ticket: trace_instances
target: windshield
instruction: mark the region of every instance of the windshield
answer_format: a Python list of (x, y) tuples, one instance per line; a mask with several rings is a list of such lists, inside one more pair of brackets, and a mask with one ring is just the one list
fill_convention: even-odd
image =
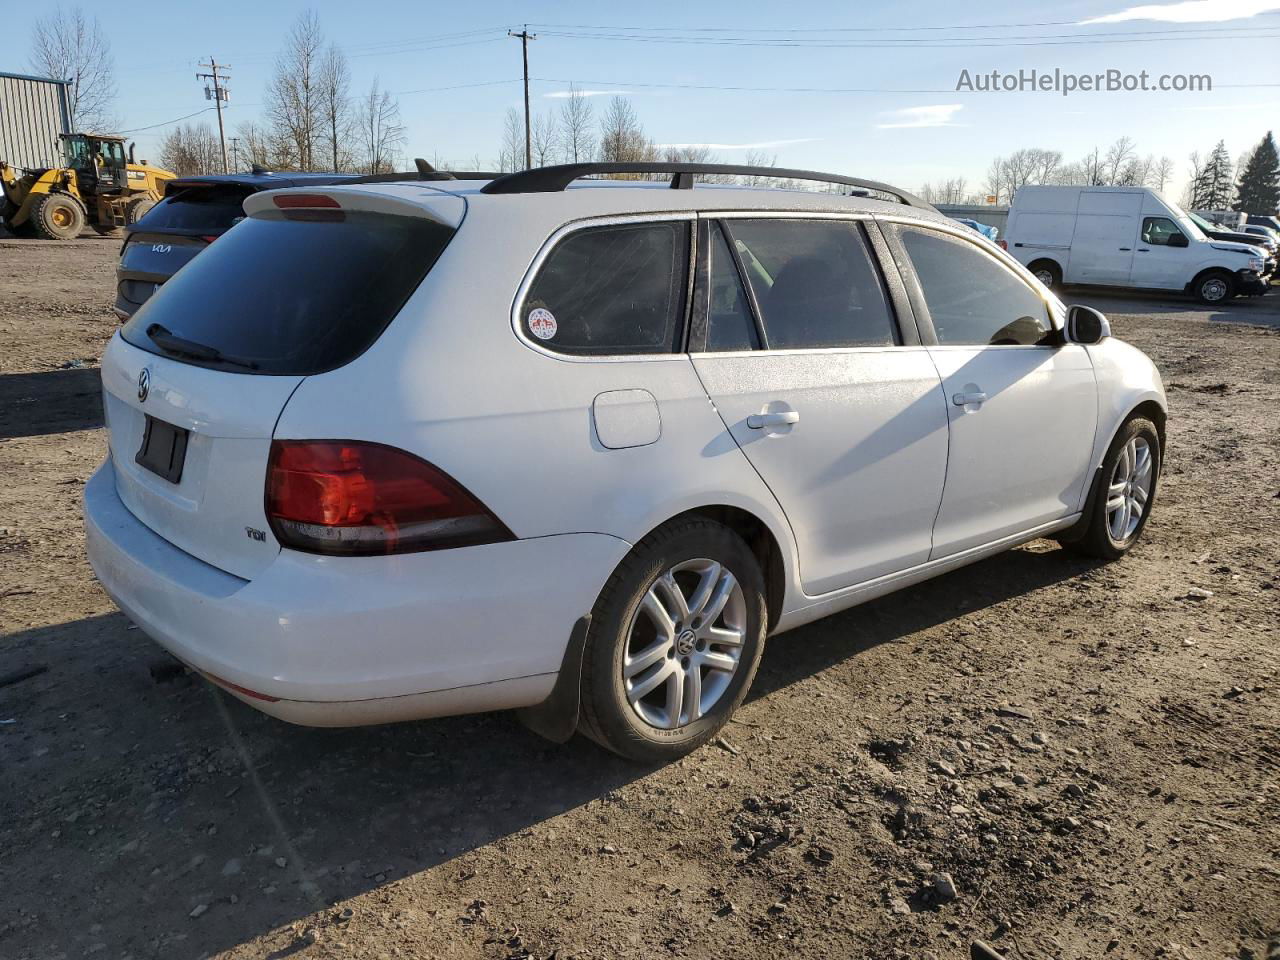
[(1203, 240), (1209, 239), (1200, 225), (1203, 221), (1185, 211), (1179, 206), (1166, 198), (1161, 197), (1169, 209), (1182, 224), (1190, 235), (1192, 239)]
[(121, 330), (124, 340), (141, 349), (199, 365), (272, 374), (309, 375), (347, 364), (372, 344), (423, 279), (455, 231), (428, 219), (347, 211), (334, 220), (289, 220), (277, 214), (260, 215), (240, 222), (163, 285)]

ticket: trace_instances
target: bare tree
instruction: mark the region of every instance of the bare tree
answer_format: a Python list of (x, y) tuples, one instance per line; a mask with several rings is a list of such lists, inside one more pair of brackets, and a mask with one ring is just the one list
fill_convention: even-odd
[(522, 170), (524, 166), (524, 133), (522, 112), (511, 106), (504, 116), (503, 134), (497, 164), (499, 172), (510, 172)]
[(1096, 146), (1092, 151), (1083, 158), (1080, 164), (1083, 185), (1101, 185), (1105, 184), (1104, 163), (1099, 150)]
[(1108, 149), (1102, 164), (1102, 168), (1105, 184), (1115, 185), (1122, 183), (1122, 173), (1126, 167), (1135, 157), (1134, 141), (1127, 136), (1120, 136)]
[(406, 142), (405, 127), (401, 121), (399, 105), (386, 90), (379, 90), (379, 79), (375, 76), (368, 93), (362, 98), (357, 115), (357, 122), (360, 133), (362, 156), (360, 165), (363, 171), (372, 174), (392, 172), (400, 156), (400, 152)]
[[(599, 149), (601, 160), (608, 162), (623, 162), (650, 161), (657, 157), (657, 148), (646, 136), (635, 110), (625, 97), (614, 96), (601, 122)], [(622, 175), (627, 179), (641, 179), (644, 175)]]
[(1005, 178), (1006, 164), (1005, 158), (997, 157), (992, 160), (988, 170), (984, 184), (987, 195), (995, 198), (994, 203), (999, 204), (1006, 195), (1006, 182)]
[(571, 83), (568, 97), (562, 102), (557, 119), (558, 131), (566, 162), (577, 162), (589, 160), (594, 152), (593, 121), (593, 109), (588, 99)]
[[(755, 167), (777, 167), (777, 155), (767, 153), (762, 150), (755, 149), (746, 151), (743, 165)], [(747, 186), (757, 186), (763, 184), (778, 182), (770, 178), (751, 175), (741, 178), (741, 182)]]
[(219, 137), (207, 123), (202, 124), (180, 125), (171, 128), (161, 143), (159, 161), (161, 166), (181, 176), (202, 175), (222, 172), (222, 157)]
[(305, 170), (315, 169), (315, 148), (320, 132), (320, 83), (322, 52), (324, 41), (318, 18), (314, 11), (306, 11), (298, 17), (288, 35), (283, 50), (277, 58), (274, 74), (267, 88), (265, 113), (269, 121), (289, 146), (289, 155), (281, 165)]
[(276, 166), (276, 157), (271, 132), (257, 122), (249, 121), (239, 125), (236, 132), (242, 143), (241, 152), (250, 166), (257, 165), (270, 169)]
[(1158, 191), (1163, 192), (1171, 182), (1174, 170), (1174, 160), (1167, 156), (1162, 156), (1152, 169), (1150, 178), (1152, 186)]
[(537, 167), (546, 166), (555, 161), (559, 148), (558, 124), (551, 114), (539, 114), (534, 116), (532, 121), (530, 142), (533, 165)]
[(78, 6), (69, 10), (57, 9), (51, 14), (36, 21), (30, 58), (33, 71), (43, 76), (72, 81), (68, 89), (71, 126), (78, 131), (105, 131), (113, 122), (111, 107), (115, 97), (114, 64), (109, 43), (103, 34), (97, 18), (89, 19)]
[(321, 129), (319, 137), (323, 144), (323, 154), (334, 172), (349, 170), (354, 162), (352, 147), (352, 128), (354, 121), (352, 101), (349, 95), (350, 73), (346, 57), (336, 45), (330, 44), (320, 64), (318, 80), (318, 117)]

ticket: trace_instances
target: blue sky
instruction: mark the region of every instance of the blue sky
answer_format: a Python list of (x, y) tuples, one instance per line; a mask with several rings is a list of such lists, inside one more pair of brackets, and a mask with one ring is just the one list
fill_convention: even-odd
[[(977, 188), (991, 157), (1030, 145), (1061, 150), (1069, 161), (1127, 134), (1142, 152), (1174, 157), (1180, 187), (1191, 150), (1208, 151), (1221, 137), (1234, 157), (1280, 124), (1280, 1), (1214, 0), (1135, 6), (1128, 0), (1065, 0), (1059, 3), (989, 2), (979, 6), (944, 2), (849, 3), (820, 0), (799, 4), (747, 3), (742, 0), (611, 5), (596, 2), (364, 5), (324, 0), (308, 4), (131, 0), (126, 18), (94, 5), (116, 55), (121, 129), (157, 124), (206, 107), (195, 64), (212, 56), (232, 66), (230, 125), (256, 116), (281, 38), (302, 9), (315, 8), (328, 37), (348, 51), (356, 92), (375, 78), (399, 97), (412, 155), (491, 163), (497, 153), (505, 110), (521, 103), (520, 44), (503, 33), (527, 20), (538, 37), (529, 47), (534, 111), (552, 110), (570, 80), (587, 91), (621, 91), (630, 97), (650, 137), (661, 143), (711, 143), (725, 161), (741, 160), (749, 143), (776, 154), (779, 164), (852, 173), (916, 188), (923, 182), (963, 175)], [(973, 74), (1030, 69), (1075, 72), (1209, 73), (1215, 90), (1201, 93), (982, 93), (955, 90), (962, 69)], [(45, 7), (16, 3), (8, 10), (6, 51), (0, 70), (28, 72), (22, 42)], [(164, 128), (133, 133), (143, 156), (153, 155)], [(599, 113), (609, 98), (603, 93), (592, 99)]]

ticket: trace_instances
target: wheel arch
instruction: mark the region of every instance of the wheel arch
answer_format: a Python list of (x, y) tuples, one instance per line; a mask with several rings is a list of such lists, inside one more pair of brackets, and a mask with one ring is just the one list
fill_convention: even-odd
[(1232, 271), (1225, 266), (1217, 265), (1212, 265), (1199, 269), (1183, 289), (1187, 292), (1194, 293), (1200, 282), (1210, 274), (1221, 274), (1229, 280), (1229, 289), (1235, 290), (1235, 277)]
[(1055, 257), (1049, 256), (1038, 256), (1027, 264), (1026, 269), (1033, 274), (1037, 266), (1047, 266), (1051, 267), (1056, 271), (1059, 278), (1063, 277), (1063, 266)]
[(688, 509), (665, 520), (663, 524), (690, 517), (701, 517), (711, 520), (731, 529), (742, 538), (758, 561), (765, 583), (769, 633), (774, 629), (783, 611), (787, 585), (786, 560), (777, 537), (769, 524), (752, 512), (741, 507), (724, 504), (709, 504)]

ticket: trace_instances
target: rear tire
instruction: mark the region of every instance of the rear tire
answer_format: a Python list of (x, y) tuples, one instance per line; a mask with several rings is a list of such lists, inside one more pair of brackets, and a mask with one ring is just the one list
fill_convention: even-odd
[(135, 224), (155, 206), (157, 202), (148, 196), (140, 196), (129, 201), (125, 207), (125, 220), (127, 225)]
[(1075, 540), (1060, 541), (1065, 548), (1084, 555), (1111, 561), (1121, 558), (1134, 546), (1144, 530), (1155, 502), (1162, 458), (1159, 435), (1153, 422), (1141, 417), (1132, 417), (1119, 430), (1095, 479), (1096, 489), (1090, 499), (1092, 505), (1082, 533)]
[(1219, 304), (1231, 299), (1235, 294), (1235, 278), (1225, 270), (1211, 270), (1200, 276), (1193, 282), (1192, 291), (1200, 302), (1215, 305)]
[(755, 675), (764, 646), (766, 626), (765, 588), (759, 565), (745, 542), (733, 530), (705, 518), (672, 520), (641, 540), (615, 570), (595, 604), (583, 659), (581, 730), (602, 746), (634, 761), (669, 763), (713, 739), (741, 703)]
[(1056, 290), (1061, 287), (1062, 279), (1061, 270), (1057, 264), (1049, 260), (1038, 260), (1028, 265), (1028, 270), (1045, 286), (1052, 290)]
[(31, 211), (30, 220), (38, 238), (50, 240), (71, 240), (79, 236), (86, 224), (86, 212), (81, 203), (72, 195), (60, 193), (50, 193), (41, 198)]

